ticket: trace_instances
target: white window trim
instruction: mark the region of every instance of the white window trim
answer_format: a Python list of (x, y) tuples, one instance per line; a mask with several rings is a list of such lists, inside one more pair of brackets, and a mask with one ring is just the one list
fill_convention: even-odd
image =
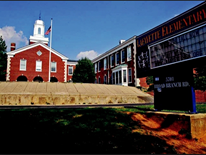
[[(26, 67), (27, 61), (26, 59), (20, 59), (20, 71), (26, 71)], [(25, 69), (22, 69), (21, 66), (21, 60), (25, 61)]]
[[(119, 85), (119, 71), (115, 71), (115, 85)], [(118, 83), (117, 84), (117, 82), (118, 82)]]
[[(68, 75), (73, 75), (73, 66), (68, 66)], [(69, 69), (71, 68), (72, 70), (72, 74), (69, 73)]]
[(124, 51), (124, 55), (125, 55), (125, 51), (126, 50), (121, 50), (121, 63), (125, 63), (125, 58), (123, 62), (122, 60), (122, 52)]
[[(36, 62), (36, 72), (42, 72), (42, 61), (38, 60)], [(41, 70), (37, 70), (37, 62), (40, 62), (41, 64)]]
[[(123, 82), (122, 77), (122, 72), (123, 70), (122, 69), (118, 71), (118, 77), (119, 85), (122, 85)], [(121, 79), (120, 76), (119, 71), (120, 73), (121, 71)]]
[[(122, 84), (127, 83), (128, 79), (127, 78), (127, 69), (122, 69), (122, 83), (124, 83)], [(125, 75), (126, 81), (125, 83), (124, 81), (124, 70), (126, 73)]]
[(97, 63), (95, 63), (95, 73), (97, 73)]
[[(108, 69), (107, 68), (107, 58), (104, 58), (103, 60), (104, 66), (104, 70)], [(106, 65), (105, 63), (106, 60)], [(106, 68), (105, 69), (105, 67), (106, 67)]]
[(102, 71), (101, 70), (100, 65), (100, 61), (98, 61), (98, 72)]
[(110, 57), (110, 67), (115, 67), (113, 66), (112, 65), (112, 56), (114, 56), (113, 53)]
[[(128, 83), (133, 83), (132, 82), (132, 68), (128, 68)], [(131, 82), (129, 80), (129, 70), (131, 70)]]
[[(114, 72), (114, 79), (115, 77), (114, 82), (116, 83), (113, 83), (113, 78), (112, 80), (112, 84), (113, 84), (118, 85), (121, 85), (128, 86), (128, 70), (127, 65), (123, 67), (121, 66), (117, 66), (119, 67), (113, 70), (112, 71), (112, 77)], [(118, 83), (118, 84), (116, 82), (116, 72), (118, 72), (118, 80), (119, 78), (119, 72), (121, 69), (121, 77), (122, 81), (121, 79), (122, 83)], [(123, 70), (126, 70), (126, 82), (124, 82), (123, 76), (124, 78), (123, 74)]]
[[(55, 71), (50, 70), (52, 71), (50, 72), (57, 72), (57, 62), (53, 62), (55, 61), (51, 62), (52, 63), (50, 64), (55, 63)], [(52, 66), (51, 64), (51, 68), (52, 70)]]
[[(132, 51), (131, 46), (128, 46), (127, 49), (127, 61), (131, 61), (132, 59)], [(131, 58), (129, 60), (128, 55), (128, 48), (130, 48), (131, 56)]]

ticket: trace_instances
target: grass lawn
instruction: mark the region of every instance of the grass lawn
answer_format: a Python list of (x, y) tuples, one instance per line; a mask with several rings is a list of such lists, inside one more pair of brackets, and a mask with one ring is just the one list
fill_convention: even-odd
[[(167, 145), (165, 141), (151, 135), (150, 134), (132, 133), (132, 130), (139, 127), (137, 122), (133, 121), (130, 116), (121, 111), (140, 112), (144, 112), (153, 109), (152, 105), (148, 106), (139, 106), (135, 108), (93, 108), (71, 109), (8, 109), (0, 110), (0, 128), (1, 138), (0, 147), (1, 145), (0, 153), (176, 153), (175, 149), (171, 146)], [(197, 105), (197, 112), (206, 112), (206, 105)]]

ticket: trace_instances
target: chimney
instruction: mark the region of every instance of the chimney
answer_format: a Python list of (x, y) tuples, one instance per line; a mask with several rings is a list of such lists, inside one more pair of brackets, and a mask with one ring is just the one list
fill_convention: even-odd
[(120, 40), (119, 43), (119, 45), (123, 43), (124, 42), (126, 41), (124, 40)]
[(10, 50), (11, 51), (15, 50), (16, 48), (16, 44), (15, 43), (11, 43)]

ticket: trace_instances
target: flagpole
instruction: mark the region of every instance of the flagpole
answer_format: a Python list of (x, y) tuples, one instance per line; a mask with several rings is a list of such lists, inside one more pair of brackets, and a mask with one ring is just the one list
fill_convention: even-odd
[(49, 77), (48, 82), (50, 82), (51, 70), (51, 52), (52, 38), (52, 17), (51, 19), (51, 27), (50, 40), (50, 46), (49, 59)]

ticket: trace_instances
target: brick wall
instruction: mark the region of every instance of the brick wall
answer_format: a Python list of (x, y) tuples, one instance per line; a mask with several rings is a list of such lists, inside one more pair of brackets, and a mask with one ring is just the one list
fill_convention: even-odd
[(73, 68), (73, 73), (76, 68), (76, 65), (67, 65), (67, 80), (68, 82), (71, 78), (72, 80), (72, 75), (69, 75), (69, 66), (72, 66)]
[(206, 102), (206, 90), (205, 92), (200, 90), (195, 90), (196, 103), (197, 102)]
[[(43, 81), (47, 82), (48, 81), (49, 63), (49, 51), (41, 46), (36, 46), (36, 47), (29, 49), (19, 53), (15, 54), (15, 56), (11, 58), (10, 77), (10, 81), (16, 81), (18, 77), (22, 75), (26, 76), (29, 81), (33, 81), (33, 79), (37, 76), (39, 76), (43, 78)], [(56, 55), (52, 53), (51, 56), (51, 61), (53, 61), (57, 62), (57, 72), (53, 73), (51, 73), (51, 77), (53, 77), (53, 76), (57, 78), (59, 82), (64, 82), (64, 63), (61, 59), (61, 58)], [(26, 71), (20, 71), (20, 59), (24, 59), (23, 58), (27, 60), (26, 67)], [(37, 72), (36, 69), (36, 61), (38, 60), (42, 61), (42, 70), (41, 72)], [(38, 56), (36, 52), (40, 50), (42, 53), (42, 55)]]
[(142, 78), (139, 78), (140, 82), (140, 86), (145, 88), (149, 88), (149, 86), (146, 82), (146, 77)]

